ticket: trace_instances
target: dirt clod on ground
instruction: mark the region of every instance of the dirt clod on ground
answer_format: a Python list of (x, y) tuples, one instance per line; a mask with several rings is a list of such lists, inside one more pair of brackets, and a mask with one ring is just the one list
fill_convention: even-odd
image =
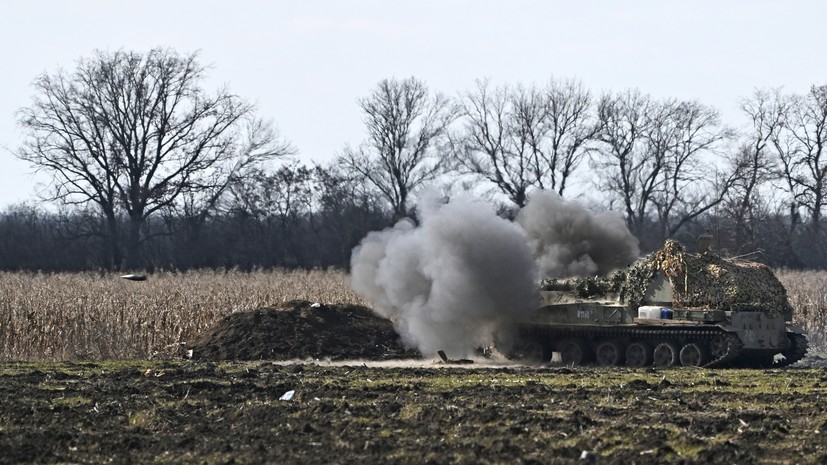
[(379, 316), (366, 307), (353, 305), (316, 304), (306, 301), (290, 301), (278, 307), (269, 307), (230, 314), (213, 327), (203, 333), (188, 345), (194, 358), (212, 360), (267, 360), (324, 359), (339, 360), (350, 359), (382, 360), (419, 357), (418, 352), (405, 348), (390, 321)]

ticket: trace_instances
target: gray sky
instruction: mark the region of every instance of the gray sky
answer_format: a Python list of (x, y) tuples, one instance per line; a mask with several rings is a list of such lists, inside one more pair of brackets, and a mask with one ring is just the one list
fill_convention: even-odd
[(2, 0), (0, 7), (0, 40), (4, 65), (0, 77), (0, 208), (35, 198), (35, 184), (48, 178), (31, 175), (32, 169), (9, 153), (22, 143), (14, 112), (31, 101), (31, 82), (39, 73), (72, 68), (78, 58), (90, 55), (94, 49), (114, 50), (122, 48), (144, 51), (157, 46), (172, 47), (183, 53), (200, 50), (202, 62), (213, 66), (206, 87), (213, 89), (226, 82), (234, 93), (257, 103), (260, 115), (274, 120), (283, 135), (294, 143), (304, 160), (330, 160), (346, 143), (357, 144), (365, 137), (356, 101), (383, 78), (417, 76), (434, 89), (452, 95), (471, 88), (475, 79), (489, 77), (496, 83), (544, 83), (549, 77), (578, 78), (595, 93), (636, 87), (655, 96), (696, 99), (719, 108), (728, 124), (740, 124), (736, 101), (757, 87), (783, 86), (789, 92), (804, 92), (812, 84), (827, 84), (827, 64), (823, 50), (827, 1), (716, 0), (712, 1), (494, 1), (470, 0), (365, 1), (141, 0)]

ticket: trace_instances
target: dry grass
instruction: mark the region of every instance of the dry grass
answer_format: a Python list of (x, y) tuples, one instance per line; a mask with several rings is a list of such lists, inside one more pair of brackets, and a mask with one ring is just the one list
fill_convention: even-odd
[(795, 311), (794, 322), (802, 327), (808, 335), (811, 351), (827, 352), (827, 271), (799, 271), (781, 270), (776, 273), (778, 277), (787, 290), (790, 303)]
[(297, 299), (329, 303), (364, 303), (348, 286), (345, 273), (341, 271), (256, 271), (251, 273), (198, 271), (180, 274), (160, 273), (149, 276), (148, 281), (136, 282), (121, 279), (116, 275), (101, 275), (89, 273), (34, 274), (28, 273), (0, 273), (0, 360), (49, 361), (83, 359), (141, 359), (176, 353), (181, 343), (188, 340), (230, 313)]
[[(251, 273), (199, 271), (180, 274), (159, 272), (143, 282), (130, 282), (111, 275), (67, 273), (56, 274), (0, 273), (0, 360), (53, 361), (83, 359), (141, 359), (174, 354), (180, 347), (180, 343), (191, 339), (229, 313), (299, 299), (329, 303), (367, 304), (348, 287), (346, 274), (341, 271), (256, 271)], [(781, 270), (778, 276), (787, 289), (791, 303), (796, 310), (795, 322), (806, 330), (814, 350), (827, 352), (827, 272)]]

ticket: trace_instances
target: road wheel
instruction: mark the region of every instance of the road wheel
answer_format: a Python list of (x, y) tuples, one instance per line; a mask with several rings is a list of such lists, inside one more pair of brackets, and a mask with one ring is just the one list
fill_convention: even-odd
[(563, 365), (571, 366), (572, 365), (581, 365), (587, 362), (587, 352), (582, 342), (578, 340), (569, 340), (563, 342), (560, 346), (561, 361)]
[(597, 347), (595, 353), (597, 363), (601, 366), (616, 366), (622, 364), (624, 353), (622, 348), (619, 343), (612, 341), (607, 341), (599, 344)]
[(533, 364), (540, 364), (549, 362), (551, 358), (551, 351), (547, 349), (544, 345), (538, 342), (528, 342), (518, 351), (518, 355), (516, 358), (526, 363)]
[(626, 365), (632, 367), (643, 367), (651, 365), (653, 361), (652, 351), (650, 346), (647, 343), (640, 342), (630, 344), (627, 348), (625, 356), (626, 360)]
[(716, 334), (710, 342), (710, 353), (713, 359), (716, 360), (728, 354), (729, 348), (729, 342), (727, 338), (722, 334)]
[(673, 342), (662, 342), (656, 346), (653, 353), (654, 365), (658, 367), (668, 367), (676, 365), (679, 361), (679, 349)]
[(679, 356), (681, 364), (684, 366), (691, 366), (698, 367), (702, 366), (708, 362), (707, 350), (702, 346), (696, 343), (688, 343), (681, 348)]

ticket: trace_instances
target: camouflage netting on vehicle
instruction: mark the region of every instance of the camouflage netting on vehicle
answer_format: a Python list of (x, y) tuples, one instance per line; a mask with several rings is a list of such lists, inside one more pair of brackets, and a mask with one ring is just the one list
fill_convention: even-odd
[[(626, 285), (627, 271), (616, 271), (607, 276), (593, 276), (577, 277), (561, 281), (555, 278), (544, 279), (541, 283), (540, 289), (547, 291), (560, 291), (575, 292), (578, 297), (585, 298), (605, 297), (611, 294), (618, 295), (622, 295), (623, 290)], [(643, 297), (643, 291), (639, 294)]]
[(686, 253), (680, 244), (669, 239), (661, 249), (652, 255), (652, 266), (661, 271), (671, 282), (673, 290), (673, 301), (677, 306), (711, 308), (726, 310), (749, 311), (760, 311), (773, 315), (778, 315), (791, 311), (785, 288), (766, 265), (754, 262), (726, 259), (713, 253), (694, 254)]
[[(616, 294), (621, 301), (633, 307), (640, 307), (650, 282), (659, 270), (670, 282), (673, 289), (673, 302), (675, 306), (697, 308), (713, 308), (723, 310), (760, 311), (773, 315), (783, 314), (791, 310), (785, 289), (768, 267), (760, 263), (725, 259), (713, 253), (697, 254), (687, 253), (679, 243), (668, 239), (663, 248), (639, 260), (625, 270), (621, 270), (604, 277), (581, 277), (567, 282), (566, 286), (577, 292), (580, 297), (587, 298)], [(561, 285), (555, 280), (546, 280), (542, 287), (549, 289)]]

